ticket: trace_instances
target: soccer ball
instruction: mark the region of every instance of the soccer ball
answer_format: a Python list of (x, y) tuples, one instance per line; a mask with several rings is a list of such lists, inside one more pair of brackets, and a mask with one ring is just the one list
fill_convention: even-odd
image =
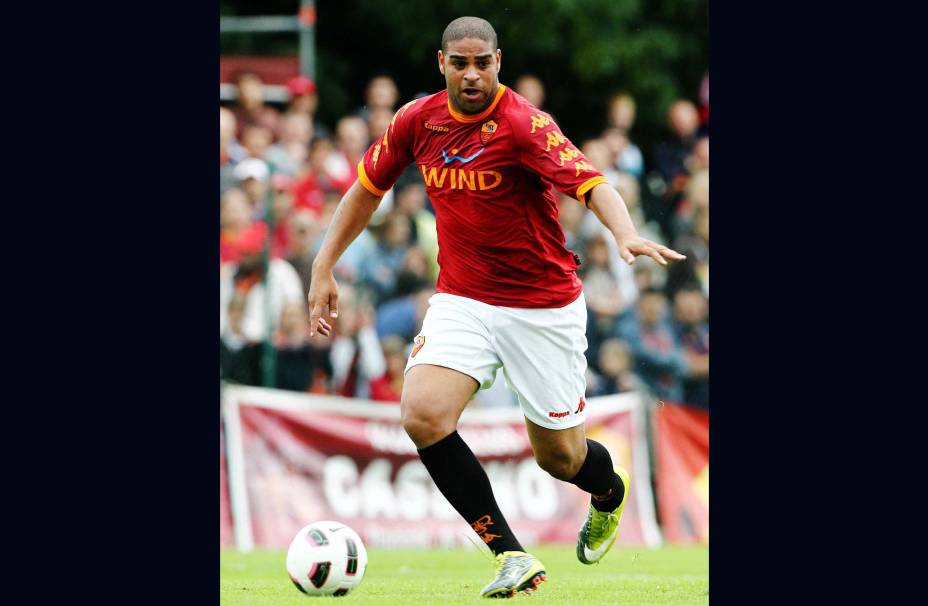
[(349, 527), (341, 523), (332, 521), (321, 521), (307, 525), (298, 532), (289, 547), (286, 562), (287, 571), (294, 585), (303, 593), (312, 596), (343, 596), (360, 584), (367, 566), (367, 552), (358, 534)]

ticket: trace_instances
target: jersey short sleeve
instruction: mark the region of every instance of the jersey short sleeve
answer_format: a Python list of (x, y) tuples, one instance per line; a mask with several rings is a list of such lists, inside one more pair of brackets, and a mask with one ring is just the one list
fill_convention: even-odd
[(375, 195), (382, 196), (391, 188), (403, 171), (413, 160), (414, 119), (412, 118), (417, 100), (413, 100), (397, 110), (386, 132), (367, 150), (358, 166), (358, 179), (363, 187)]
[(580, 151), (561, 131), (549, 114), (536, 110), (531, 114), (524, 112), (513, 113), (510, 117), (518, 149), (519, 159), (522, 165), (532, 172), (553, 184), (559, 191), (588, 205), (587, 193), (598, 184), (607, 182), (606, 178), (595, 168)]

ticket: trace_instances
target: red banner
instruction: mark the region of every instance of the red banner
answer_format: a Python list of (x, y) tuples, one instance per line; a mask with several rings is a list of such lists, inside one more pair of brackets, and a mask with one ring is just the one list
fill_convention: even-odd
[[(237, 428), (230, 432), (229, 450), (237, 447), (231, 439), (240, 440), (242, 469), (231, 472), (231, 481), (242, 480), (246, 487), (235, 511), (237, 517), (246, 515), (251, 524), (241, 528), (236, 520), (236, 532), (251, 532), (251, 537), (237, 537), (240, 547), (285, 548), (299, 528), (315, 520), (336, 519), (354, 528), (371, 547), (454, 547), (480, 540), (437, 490), (400, 423), (398, 407), (253, 388), (237, 388), (225, 413), (238, 416)], [(458, 430), (488, 472), (498, 504), (523, 545), (545, 542), (573, 543), (588, 508), (589, 495), (570, 484), (558, 481), (539, 468), (535, 463), (520, 409), (465, 410)], [(627, 395), (588, 400), (587, 435), (607, 446), (614, 461), (631, 469), (633, 484), (623, 518), (621, 541), (626, 544), (655, 544), (659, 541), (648, 480), (646, 448), (639, 420), (640, 403), (636, 395)]]
[(662, 530), (669, 541), (676, 543), (708, 542), (709, 528), (709, 411), (672, 404), (657, 406), (655, 413), (657, 483), (657, 497)]
[(230, 502), (226, 469), (227, 465), (225, 453), (225, 438), (222, 426), (220, 426), (220, 546), (225, 547), (229, 547), (233, 546), (234, 540)]

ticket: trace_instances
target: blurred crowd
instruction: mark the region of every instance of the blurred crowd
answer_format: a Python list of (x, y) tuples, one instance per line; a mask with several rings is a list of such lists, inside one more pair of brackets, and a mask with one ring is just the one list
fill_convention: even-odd
[[(223, 380), (253, 385), (271, 384), (280, 389), (399, 402), (404, 366), (436, 285), (438, 248), (435, 217), (419, 172), (412, 165), (386, 195), (367, 229), (346, 249), (334, 271), (340, 286), (339, 313), (331, 339), (309, 338), (307, 300), (312, 264), (338, 202), (357, 177), (356, 166), (369, 145), (383, 135), (400, 103), (399, 89), (388, 75), (377, 75), (368, 82), (362, 105), (330, 126), (317, 120), (318, 98), (314, 81), (300, 75), (287, 82), (289, 100), (281, 105), (266, 102), (260, 75), (247, 72), (237, 76), (237, 99), (220, 107), (220, 366)], [(641, 234), (686, 254), (688, 260), (664, 268), (642, 257), (631, 268), (619, 259), (615, 241), (589, 210), (572, 198), (560, 194), (560, 215), (567, 246), (581, 257), (580, 273), (588, 308), (587, 397), (645, 389), (661, 400), (708, 408), (709, 184), (708, 72), (693, 99), (678, 99), (668, 107), (665, 137), (652, 149), (642, 151), (634, 142), (636, 103), (632, 95), (621, 91), (610, 100), (599, 137), (575, 143), (621, 194)], [(544, 82), (531, 75), (522, 75), (512, 88), (546, 112)], [(499, 377), (494, 387), (474, 396), (480, 406), (518, 405)]]

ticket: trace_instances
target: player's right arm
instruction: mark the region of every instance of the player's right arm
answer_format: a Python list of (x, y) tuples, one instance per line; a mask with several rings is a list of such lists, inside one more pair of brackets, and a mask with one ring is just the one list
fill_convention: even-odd
[(411, 101), (398, 110), (385, 134), (368, 149), (358, 167), (358, 178), (339, 203), (328, 228), (322, 246), (313, 263), (311, 282), (308, 295), (310, 311), (310, 335), (314, 336), (317, 331), (327, 337), (331, 332), (331, 326), (324, 316), (328, 308), (328, 317), (336, 319), (338, 308), (338, 291), (332, 270), (341, 255), (367, 225), (385, 193), (395, 182), (401, 173), (412, 160), (411, 145), (413, 134), (411, 124), (413, 112), (409, 111), (417, 101)]
[(325, 236), (322, 246), (313, 263), (308, 298), (310, 313), (310, 335), (314, 336), (317, 330), (324, 336), (329, 336), (332, 327), (323, 316), (327, 307), (330, 318), (337, 318), (338, 300), (337, 284), (333, 274), (333, 269), (340, 256), (368, 224), (382, 197), (374, 194), (361, 185), (359, 181), (355, 181), (337, 207)]

